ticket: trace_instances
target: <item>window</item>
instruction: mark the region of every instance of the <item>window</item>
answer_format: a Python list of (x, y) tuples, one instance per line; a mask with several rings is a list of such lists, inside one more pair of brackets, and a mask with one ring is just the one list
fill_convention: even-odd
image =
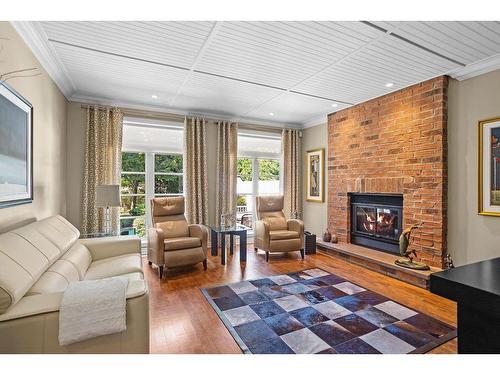
[(154, 197), (183, 195), (183, 158), (182, 154), (183, 130), (181, 126), (150, 120), (124, 120), (122, 155), (120, 227), (122, 233), (133, 231), (141, 237), (145, 237), (147, 228), (152, 225), (149, 200)]
[(182, 155), (176, 154), (154, 154), (154, 192), (155, 196), (182, 195), (183, 193), (183, 159)]
[(255, 199), (257, 195), (274, 194), (279, 194), (281, 190), (281, 136), (267, 133), (254, 132), (250, 133), (243, 131), (238, 133), (237, 187), (237, 219), (243, 224), (253, 228), (253, 222), (255, 222)]
[(122, 233), (128, 228), (135, 228), (136, 233), (141, 237), (145, 235), (146, 193), (146, 176), (145, 153), (140, 153), (122, 152), (121, 196), (120, 227)]

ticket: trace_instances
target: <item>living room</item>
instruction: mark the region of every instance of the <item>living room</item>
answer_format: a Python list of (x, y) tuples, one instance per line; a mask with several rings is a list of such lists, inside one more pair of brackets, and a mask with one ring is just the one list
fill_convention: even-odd
[[(461, 354), (499, 354), (500, 284), (499, 218), (500, 160), (500, 24), (494, 10), (452, 15), (447, 8), (433, 17), (396, 12), (385, 17), (371, 5), (358, 15), (356, 6), (345, 16), (325, 17), (328, 6), (310, 14), (294, 4), (288, 16), (273, 8), (268, 17), (259, 16), (257, 5), (251, 13), (203, 7), (187, 18), (188, 4), (176, 4), (178, 15), (157, 22), (154, 13), (116, 13), (110, 8), (100, 16), (77, 15), (66, 7), (54, 16), (42, 13), (21, 17), (15, 7), (0, 25), (0, 354), (289, 354), (355, 354), (345, 363), (376, 366), (379, 357), (360, 354), (447, 354), (445, 362), (427, 362), (429, 366), (456, 366)], [(276, 367), (281, 367), (280, 356), (256, 356)], [(421, 365), (434, 356), (410, 356)], [(401, 366), (408, 357), (392, 356)], [(135, 365), (148, 364), (142, 355)], [(311, 367), (316, 360), (303, 357)]]

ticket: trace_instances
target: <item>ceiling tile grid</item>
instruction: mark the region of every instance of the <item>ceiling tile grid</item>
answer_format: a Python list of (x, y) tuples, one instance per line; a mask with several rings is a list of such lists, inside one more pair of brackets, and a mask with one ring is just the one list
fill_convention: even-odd
[[(29, 24), (55, 53), (47, 55), (57, 59), (69, 76), (74, 90), (68, 97), (106, 98), (110, 101), (165, 107), (165, 110), (220, 114), (225, 116), (300, 125), (334, 111), (442, 74), (453, 74), (487, 60), (490, 68), (500, 59), (500, 22), (401, 22), (397, 21), (357, 22), (312, 21), (302, 22), (192, 22), (102, 22), (23, 22), (19, 30), (25, 30)], [(22, 35), (29, 41), (30, 35)]]

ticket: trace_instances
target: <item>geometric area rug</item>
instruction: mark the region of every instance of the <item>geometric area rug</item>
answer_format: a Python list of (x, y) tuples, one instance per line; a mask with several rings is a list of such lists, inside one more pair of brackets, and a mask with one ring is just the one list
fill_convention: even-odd
[(384, 296), (356, 285), (338, 276), (317, 268), (292, 273), (239, 282), (222, 286), (200, 289), (245, 354), (320, 354), (424, 353), (449, 340), (456, 337), (456, 328), (395, 302)]

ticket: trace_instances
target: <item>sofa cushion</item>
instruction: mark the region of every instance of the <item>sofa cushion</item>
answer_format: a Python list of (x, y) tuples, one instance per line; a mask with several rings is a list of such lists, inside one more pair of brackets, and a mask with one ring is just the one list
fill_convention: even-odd
[(8, 232), (0, 236), (0, 314), (4, 313), (10, 306), (18, 302), (47, 268), (49, 265), (49, 261), (38, 249), (25, 239), (14, 233)]
[(200, 247), (201, 245), (201, 240), (197, 237), (177, 237), (179, 238), (175, 238), (165, 239), (164, 244), (165, 242), (165, 251), (169, 251), (187, 249), (191, 248)]
[(80, 281), (81, 279), (82, 281), (92, 261), (92, 258), (89, 250), (84, 245), (77, 241), (73, 245), (64, 255), (61, 259), (65, 260), (69, 262), (74, 266), (78, 273)]
[(0, 314), (4, 313), (10, 306), (18, 302), (52, 264), (74, 244), (79, 236), (79, 231), (65, 219), (60, 216), (53, 216), (0, 235)]
[(278, 230), (274, 231), (270, 231), (269, 233), (271, 241), (272, 240), (281, 240), (299, 238), (299, 233), (294, 231), (282, 230)]
[(71, 282), (79, 281), (80, 277), (77, 269), (72, 263), (64, 259), (59, 259), (42, 275), (28, 292), (27, 295), (51, 293), (64, 291)]
[(140, 254), (128, 254), (107, 258), (92, 262), (84, 277), (85, 280), (92, 280), (122, 275), (130, 273), (138, 272), (142, 273), (142, 260)]

